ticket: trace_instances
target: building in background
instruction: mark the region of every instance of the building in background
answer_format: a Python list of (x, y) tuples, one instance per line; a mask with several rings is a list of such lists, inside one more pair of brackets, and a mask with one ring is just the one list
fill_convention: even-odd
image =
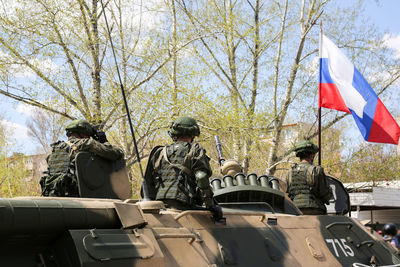
[(0, 197), (30, 196), (40, 195), (41, 191), (40, 190), (39, 181), (42, 173), (47, 170), (46, 154), (30, 155), (26, 155), (19, 153), (15, 153), (11, 156), (6, 158), (0, 159)]
[[(317, 132), (317, 125), (308, 123), (298, 122), (300, 123), (287, 124), (282, 126), (281, 141), (281, 146), (284, 150), (288, 150), (294, 147), (296, 143)], [(323, 151), (332, 151), (331, 147), (339, 148), (340, 144), (340, 131), (334, 128), (330, 128), (323, 131), (322, 136), (322, 141)], [(269, 133), (273, 129), (269, 130), (267, 129), (265, 134), (260, 137), (264, 140), (263, 141), (268, 143), (272, 142), (272, 138)], [(318, 136), (316, 134), (313, 140), (317, 145), (317, 141)]]
[(375, 229), (381, 229), (384, 224), (390, 222), (394, 223), (400, 226), (400, 180), (396, 180), (392, 181), (387, 181), (352, 183), (346, 183), (345, 186), (350, 195), (351, 211), (351, 217), (356, 218), (365, 224), (370, 225)]

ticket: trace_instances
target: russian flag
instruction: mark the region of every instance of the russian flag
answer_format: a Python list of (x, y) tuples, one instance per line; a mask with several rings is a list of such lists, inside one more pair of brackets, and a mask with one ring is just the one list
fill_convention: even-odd
[(334, 43), (325, 36), (323, 34), (320, 41), (320, 64), (319, 87), (319, 107), (323, 107), (346, 112), (351, 113), (364, 139), (369, 142), (398, 144), (400, 133), (400, 128), (389, 112), (368, 83), (344, 54), (339, 49)]

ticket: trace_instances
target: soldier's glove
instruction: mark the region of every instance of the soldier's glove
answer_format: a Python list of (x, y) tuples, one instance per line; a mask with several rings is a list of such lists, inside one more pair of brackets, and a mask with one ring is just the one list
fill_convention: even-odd
[(205, 205), (208, 210), (212, 212), (212, 216), (214, 221), (217, 223), (225, 224), (225, 218), (223, 218), (222, 208), (221, 207), (218, 203), (213, 196), (213, 192), (212, 192), (211, 188), (206, 188), (204, 189), (200, 189), (201, 195)]
[(213, 197), (213, 205), (207, 208), (214, 214), (212, 216), (214, 221), (216, 222), (225, 223), (225, 217), (224, 219), (222, 209), (221, 207), (215, 199)]
[(104, 131), (97, 130), (93, 137), (93, 138), (101, 143), (109, 142), (108, 141), (106, 135)]

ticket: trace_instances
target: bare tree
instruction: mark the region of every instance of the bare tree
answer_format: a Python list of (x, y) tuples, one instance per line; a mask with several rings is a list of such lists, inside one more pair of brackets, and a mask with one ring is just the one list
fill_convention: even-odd
[(27, 121), (28, 135), (38, 142), (40, 146), (39, 152), (46, 153), (46, 154), (50, 152), (50, 144), (55, 142), (61, 138), (65, 133), (65, 123), (66, 119), (58, 115), (58, 114), (35, 108), (29, 120)]

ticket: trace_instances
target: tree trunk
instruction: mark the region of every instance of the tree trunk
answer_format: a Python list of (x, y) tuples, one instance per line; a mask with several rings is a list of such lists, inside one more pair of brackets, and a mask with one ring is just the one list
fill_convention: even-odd
[[(284, 100), (281, 106), (280, 113), (273, 114), (276, 116), (276, 120), (274, 122), (274, 128), (272, 142), (272, 147), (269, 154), (268, 161), (268, 165), (269, 167), (276, 163), (278, 158), (277, 154), (281, 141), (281, 137), (282, 127), (287, 114), (288, 109), (290, 104), (292, 100), (292, 93), (294, 82), (295, 82), (299, 64), (303, 50), (305, 41), (308, 33), (315, 23), (315, 19), (312, 18), (312, 14), (314, 14), (318, 11), (315, 8), (315, 0), (310, 4), (310, 6), (307, 20), (304, 19), (305, 15), (305, 1), (303, 0), (302, 4), (300, 20), (301, 34), (295, 58), (292, 65)], [(284, 15), (282, 22), (282, 30), (284, 30), (285, 17)], [(274, 174), (276, 168), (272, 168), (270, 171), (271, 174)], [(276, 104), (276, 94), (274, 101)], [(279, 66), (279, 62), (278, 64), (275, 66)], [(276, 69), (279, 70), (279, 67)]]
[(94, 108), (93, 117), (94, 115), (93, 121), (97, 124), (101, 123), (101, 119), (102, 115), (101, 111), (101, 80), (100, 76), (101, 68), (99, 56), (99, 43), (98, 20), (98, 8), (99, 0), (92, 0), (92, 11), (90, 15), (91, 21), (90, 19), (92, 30), (92, 44), (90, 44), (91, 48), (93, 62), (92, 75), (93, 93), (94, 95), (93, 100)]
[(172, 119), (176, 118), (177, 117), (179, 112), (178, 107), (178, 94), (177, 73), (177, 20), (176, 15), (175, 0), (171, 0), (171, 11), (173, 27), (172, 38), (172, 77), (171, 81), (172, 89), (172, 116), (171, 114)]
[[(228, 31), (226, 34), (227, 47), (228, 51), (229, 71), (230, 69), (231, 83), (230, 96), (234, 117), (235, 119), (240, 120), (240, 117), (238, 95), (236, 68), (236, 49), (234, 41), (234, 29), (233, 22), (234, 18), (233, 9), (234, 8), (231, 0), (229, 0), (228, 8), (228, 12), (227, 25)], [(234, 159), (240, 161), (242, 147), (241, 146), (241, 141), (242, 137), (241, 134), (241, 130), (234, 125), (232, 130), (233, 134), (233, 139)]]

